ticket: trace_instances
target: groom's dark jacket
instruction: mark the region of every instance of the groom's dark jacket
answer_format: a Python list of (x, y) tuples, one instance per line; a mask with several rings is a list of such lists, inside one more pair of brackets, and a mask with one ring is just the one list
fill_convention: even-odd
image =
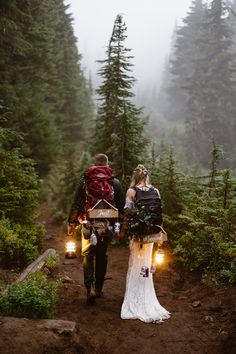
[[(84, 176), (82, 175), (79, 180), (70, 209), (68, 220), (69, 223), (77, 223), (78, 216), (83, 215), (86, 201), (86, 194), (84, 186), (85, 184), (84, 180)], [(123, 190), (120, 182), (118, 179), (114, 178), (113, 184), (114, 194), (114, 202), (116, 207), (121, 215), (123, 214), (124, 206), (125, 202)]]

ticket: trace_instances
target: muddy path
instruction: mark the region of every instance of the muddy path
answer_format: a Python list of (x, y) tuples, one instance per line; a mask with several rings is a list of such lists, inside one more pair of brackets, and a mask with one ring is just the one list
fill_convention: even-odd
[[(50, 275), (51, 278), (68, 277), (72, 280), (61, 285), (58, 305), (55, 314), (55, 319), (71, 321), (76, 322), (76, 331), (72, 337), (68, 336), (57, 335), (56, 333), (37, 329), (40, 324), (39, 320), (20, 320), (9, 317), (5, 323), (5, 318), (0, 318), (0, 354), (52, 354), (56, 353), (71, 354), (79, 353), (88, 354), (192, 354), (231, 354), (236, 353), (235, 330), (235, 288), (223, 286), (217, 287), (208, 286), (201, 283), (198, 275), (183, 271), (174, 260), (173, 255), (169, 255), (164, 267), (158, 270), (153, 277), (158, 300), (171, 314), (171, 318), (160, 324), (149, 324), (136, 320), (120, 320), (120, 312), (125, 290), (125, 285), (128, 263), (129, 251), (127, 247), (109, 247), (108, 254), (108, 270), (104, 286), (104, 296), (96, 301), (96, 306), (89, 306), (85, 304), (86, 293), (83, 283), (82, 259), (80, 255), (74, 259), (65, 259), (64, 249), (65, 235), (63, 227), (52, 223), (47, 216), (49, 208), (44, 208), (40, 220), (46, 226), (46, 240), (43, 251), (48, 248), (55, 248), (60, 256), (60, 267)], [(0, 269), (0, 277), (12, 282), (18, 274), (11, 270)]]
[(96, 306), (89, 306), (85, 304), (86, 293), (83, 284), (82, 256), (72, 260), (64, 259), (64, 243), (65, 235), (61, 227), (46, 223), (48, 238), (45, 247), (54, 247), (59, 252), (61, 261), (57, 276), (69, 276), (74, 282), (62, 285), (60, 296), (60, 300), (56, 313), (57, 318), (76, 321), (80, 335), (80, 343), (87, 353), (112, 354), (126, 354), (135, 353), (142, 354), (205, 353), (221, 353), (234, 354), (236, 346), (234, 329), (235, 313), (235, 288), (230, 287), (210, 287), (201, 283), (198, 275), (185, 272), (179, 268), (173, 260), (173, 256), (170, 255), (164, 267), (156, 272), (153, 277), (158, 300), (173, 316), (161, 324), (149, 324), (136, 320), (120, 320), (120, 311), (125, 290), (125, 283), (128, 264), (129, 250), (125, 247), (110, 247), (108, 253), (108, 270), (104, 287), (104, 296), (96, 301)]

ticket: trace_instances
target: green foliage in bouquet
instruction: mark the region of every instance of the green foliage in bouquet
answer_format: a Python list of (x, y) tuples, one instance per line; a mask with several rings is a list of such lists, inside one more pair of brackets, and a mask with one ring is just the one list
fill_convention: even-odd
[(154, 233), (155, 225), (153, 222), (151, 214), (147, 211), (145, 207), (144, 206), (140, 208), (135, 207), (131, 209), (127, 209), (126, 214), (126, 221), (127, 225), (126, 226), (126, 236), (131, 238), (135, 237), (134, 238), (141, 241), (142, 240), (144, 236)]

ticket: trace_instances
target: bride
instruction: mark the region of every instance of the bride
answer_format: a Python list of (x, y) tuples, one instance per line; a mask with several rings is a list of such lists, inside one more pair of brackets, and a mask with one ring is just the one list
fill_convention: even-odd
[[(170, 317), (170, 313), (164, 308), (160, 304), (156, 296), (153, 281), (152, 274), (150, 271), (152, 260), (153, 243), (140, 244), (139, 242), (132, 238), (130, 239), (130, 251), (129, 264), (126, 281), (126, 290), (124, 299), (121, 310), (121, 319), (138, 319), (145, 322), (152, 322), (159, 323)], [(131, 184), (126, 195), (126, 203), (125, 208), (131, 209), (134, 207), (136, 192), (137, 188), (143, 191), (149, 191), (152, 187), (149, 183), (148, 174), (146, 168), (142, 165), (138, 165), (133, 172)], [(148, 276), (143, 276), (140, 272), (142, 267), (148, 268)], [(156, 190), (159, 195), (159, 191), (156, 188)]]

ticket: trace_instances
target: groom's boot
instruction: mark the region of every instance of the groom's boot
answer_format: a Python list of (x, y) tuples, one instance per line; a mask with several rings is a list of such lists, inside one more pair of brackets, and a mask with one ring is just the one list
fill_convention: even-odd
[(102, 289), (101, 287), (96, 287), (95, 290), (96, 298), (101, 298), (103, 294)]
[(87, 299), (86, 301), (87, 305), (95, 305), (96, 301), (96, 295), (93, 289), (93, 288), (90, 287), (86, 287), (87, 291)]

